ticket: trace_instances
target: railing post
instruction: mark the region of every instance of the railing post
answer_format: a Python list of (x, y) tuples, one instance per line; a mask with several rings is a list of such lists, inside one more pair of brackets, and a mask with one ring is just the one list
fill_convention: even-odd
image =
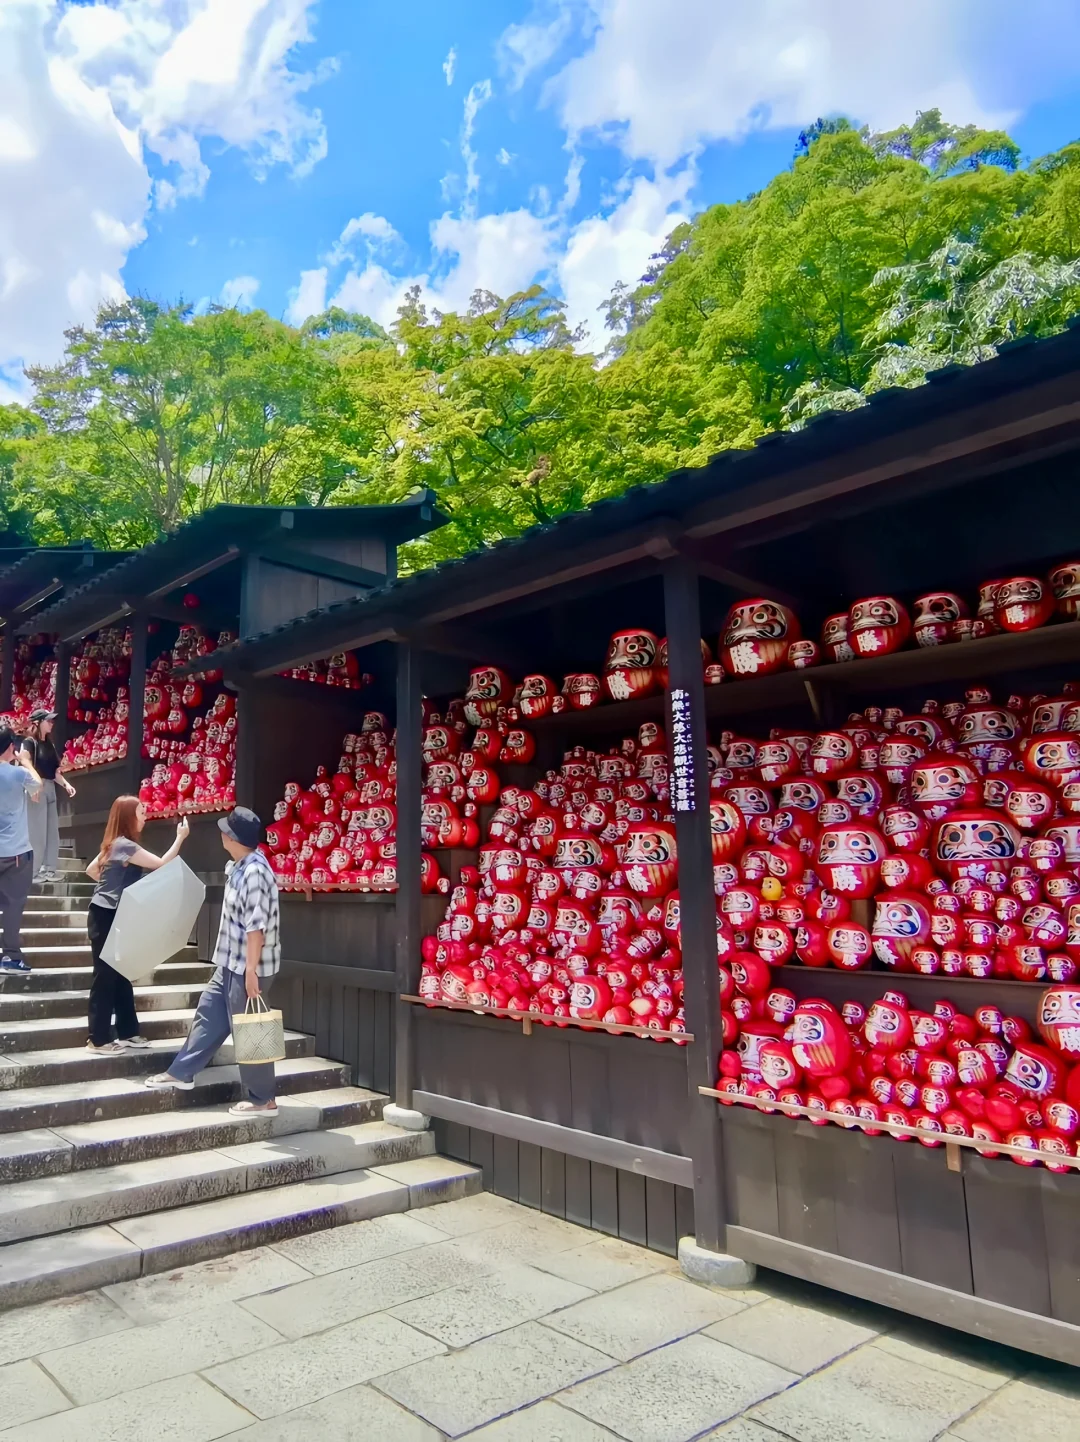
[(679, 872), (680, 919), (686, 1028), (696, 1038), (687, 1048), (688, 1096), (693, 1169), (696, 1242), (711, 1251), (725, 1252), (722, 1139), (715, 1102), (699, 1095), (698, 1085), (713, 1085), (721, 1037), (711, 839), (698, 573), (691, 562), (681, 558), (664, 565), (664, 589), (669, 668), (668, 725), (673, 761), (671, 783), (672, 808), (676, 819)]
[(144, 707), (147, 664), (147, 617), (140, 612), (130, 616), (132, 646), (129, 685), (128, 747), (127, 754), (127, 788), (130, 793), (137, 794), (141, 778), (142, 764), (142, 748), (144, 729)]

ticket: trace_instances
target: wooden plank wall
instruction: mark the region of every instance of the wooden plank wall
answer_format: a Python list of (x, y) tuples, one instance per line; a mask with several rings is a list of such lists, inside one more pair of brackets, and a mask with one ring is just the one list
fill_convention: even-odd
[(477, 1129), (436, 1119), (432, 1124), (438, 1152), (482, 1168), (484, 1189), (545, 1213), (675, 1256), (679, 1237), (694, 1234), (693, 1197), (692, 1190), (531, 1144), (502, 1137)]

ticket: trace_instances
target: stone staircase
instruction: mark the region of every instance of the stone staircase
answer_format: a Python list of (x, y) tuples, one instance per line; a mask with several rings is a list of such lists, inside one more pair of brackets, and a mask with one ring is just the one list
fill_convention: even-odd
[(92, 963), (85, 927), (90, 887), (76, 861), (62, 859), (63, 880), (37, 887), (24, 916), (24, 954), (33, 969), (29, 976), (0, 974), (0, 1310), (164, 1270), (311, 1231), (450, 1199), (480, 1190), (480, 1175), (473, 1167), (436, 1156), (430, 1132), (407, 1132), (382, 1120), (385, 1096), (351, 1085), (346, 1065), (314, 1055), (311, 1037), (286, 1032), (287, 1059), (278, 1065), (278, 1116), (232, 1117), (225, 1107), (241, 1095), (230, 1042), (188, 1092), (146, 1090), (140, 1078), (165, 1067), (186, 1034), (200, 991), (211, 973), (190, 948), (157, 970), (150, 984), (135, 989), (141, 1032), (152, 1040), (147, 1051), (102, 1056), (86, 1051), (86, 1010)]

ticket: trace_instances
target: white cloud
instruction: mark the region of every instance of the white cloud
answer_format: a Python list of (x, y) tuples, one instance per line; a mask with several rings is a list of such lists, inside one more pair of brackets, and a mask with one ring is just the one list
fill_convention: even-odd
[(492, 88), (490, 80), (486, 79), (471, 86), (464, 103), (464, 114), (461, 138), (461, 152), (466, 168), (465, 203), (467, 209), (473, 205), (479, 188), (478, 157), (472, 145), (477, 115), (482, 106), (490, 100), (492, 95)]
[(228, 308), (239, 308), (250, 309), (260, 286), (259, 279), (249, 275), (241, 275), (226, 281), (221, 290), (221, 304)]
[(321, 314), (326, 308), (326, 295), (328, 271), (325, 267), (302, 271), (299, 284), (289, 292), (289, 301), (286, 311), (286, 321), (295, 326), (300, 326), (309, 316)]
[(144, 153), (157, 153), (169, 172), (158, 188), (158, 203), (166, 205), (200, 191), (209, 172), (202, 145), (240, 148), (258, 173), (282, 163), (300, 175), (325, 153), (326, 139), (319, 113), (305, 106), (305, 92), (318, 76), (290, 69), (294, 48), (308, 37), (308, 16), (316, 0), (89, 0), (0, 0), (0, 373), (9, 377), (21, 364), (54, 360), (62, 349), (64, 328), (91, 320), (100, 301), (124, 295), (121, 273), (129, 251), (144, 238), (153, 189)]
[(326, 258), (331, 267), (355, 256), (355, 242), (359, 238), (365, 245), (369, 256), (382, 249), (401, 245), (401, 237), (386, 218), (367, 211), (362, 215), (349, 220)]
[[(891, 9), (859, 0), (832, 0), (825, 6), (808, 6), (801, 0), (758, 0), (753, 4), (725, 4), (712, 0), (681, 0), (661, 6), (651, 0), (590, 0), (597, 26), (590, 48), (563, 69), (547, 87), (571, 136), (590, 132), (616, 139), (626, 155), (668, 168), (709, 140), (736, 139), (755, 127), (804, 125), (819, 115), (843, 111), (879, 129), (912, 119), (916, 110), (939, 106), (948, 118), (990, 125), (1006, 124), (1019, 105), (1046, 94), (1049, 72), (1079, 68), (1080, 12), (1071, 0), (1033, 0), (1020, 27), (1007, 0), (957, 0), (944, 7), (935, 0), (909, 0), (901, 24)], [(1053, 34), (1056, 57), (1048, 55), (1047, 39)]]
[(587, 0), (583, 9), (582, 0), (549, 0), (546, 5), (538, 9), (535, 17), (524, 23), (509, 26), (500, 37), (497, 47), (500, 68), (509, 78), (511, 89), (519, 89), (529, 75), (547, 64), (570, 37), (576, 27), (575, 22), (590, 15)]
[(447, 55), (442, 67), (447, 86), (452, 86), (455, 78), (457, 59), (457, 53), (456, 48), (452, 46)]
[(495, 157), (498, 164), (502, 166), (509, 166), (515, 157), (504, 147), (500, 148)]
[(662, 175), (656, 180), (638, 176), (623, 200), (608, 214), (591, 216), (572, 227), (557, 269), (560, 290), (565, 299), (571, 326), (584, 325), (591, 348), (600, 349), (603, 345), (603, 322), (597, 311), (617, 281), (636, 282), (672, 230), (690, 216), (686, 202), (696, 176), (691, 165), (674, 175)]

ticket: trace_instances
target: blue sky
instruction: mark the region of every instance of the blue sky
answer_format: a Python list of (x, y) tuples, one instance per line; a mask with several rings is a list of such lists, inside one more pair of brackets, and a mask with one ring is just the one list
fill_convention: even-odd
[(19, 389), (21, 364), (57, 358), (65, 326), (89, 320), (102, 297), (142, 291), (163, 299), (253, 304), (295, 321), (332, 300), (391, 321), (406, 284), (416, 283), (434, 306), (462, 306), (476, 285), (507, 292), (539, 279), (565, 297), (572, 317), (603, 345), (595, 309), (617, 280), (634, 281), (673, 224), (707, 204), (744, 197), (789, 163), (799, 128), (821, 114), (842, 112), (882, 128), (937, 103), (951, 120), (1006, 125), (1030, 157), (1080, 137), (1080, 7), (1072, 0), (908, 0), (901, 25), (893, 8), (843, 0), (812, 8), (793, 0), (209, 0), (3, 0), (0, 4), (0, 398)]

